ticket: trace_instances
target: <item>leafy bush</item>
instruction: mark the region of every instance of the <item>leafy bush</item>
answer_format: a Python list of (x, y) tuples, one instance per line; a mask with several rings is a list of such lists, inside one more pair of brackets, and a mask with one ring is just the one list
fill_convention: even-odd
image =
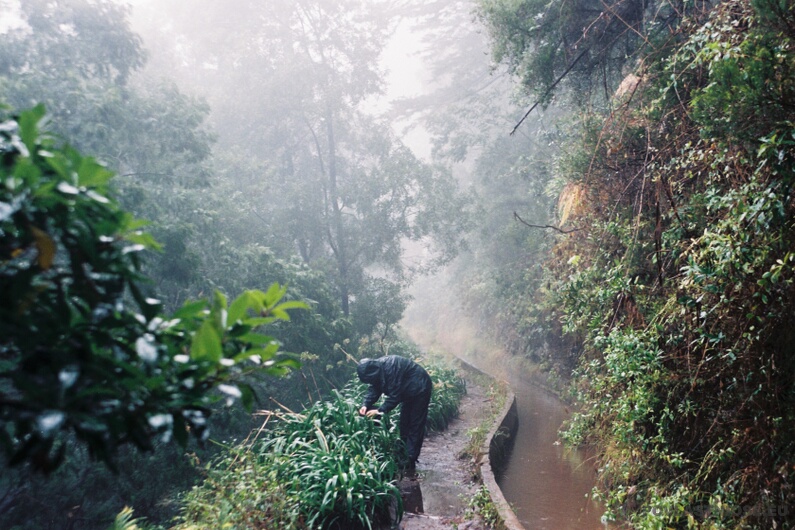
[[(609, 517), (624, 518), (638, 528), (790, 528), (793, 523), (790, 467), (795, 455), (793, 404), (795, 381), (791, 351), (795, 341), (791, 323), (795, 294), (795, 257), (793, 253), (793, 122), (793, 30), (791, 10), (774, 1), (729, 0), (688, 17), (670, 54), (651, 57), (634, 105), (627, 104), (607, 120), (599, 140), (588, 145), (595, 161), (585, 180), (591, 200), (579, 218), (591, 228), (589, 238), (578, 234), (556, 250), (575, 250), (579, 260), (557, 270), (559, 311), (566, 330), (581, 337), (582, 351), (577, 381), (583, 407), (567, 433), (572, 442), (595, 442), (601, 449), (600, 479)], [(643, 129), (645, 141), (631, 143), (628, 136)]]
[[(358, 412), (366, 386), (353, 380), (340, 391), (333, 390), (329, 400), (317, 402), (301, 412), (266, 412), (262, 428), (254, 431), (247, 442), (232, 449), (209, 468), (206, 482), (186, 494), (184, 511), (177, 529), (208, 528), (372, 528), (374, 523), (387, 521), (393, 505), (400, 519), (402, 507), (396, 481), (399, 477), (400, 445), (397, 427), (387, 414), (378, 422), (359, 416)], [(443, 428), (457, 412), (457, 404), (464, 391), (463, 383), (453, 370), (435, 364), (427, 367), (434, 383), (431, 410), (436, 411), (433, 428)]]
[(434, 383), (434, 387), (428, 413), (427, 426), (427, 431), (440, 431), (446, 429), (451, 419), (458, 415), (460, 400), (466, 392), (466, 385), (464, 380), (457, 374), (455, 370), (436, 361), (435, 363), (426, 363), (424, 367)]
[(280, 302), (286, 290), (275, 284), (266, 292), (247, 291), (229, 305), (225, 296), (217, 292), (212, 300), (189, 303), (172, 315), (160, 315), (160, 303), (143, 292), (139, 254), (146, 248), (158, 247), (154, 239), (139, 230), (143, 226), (108, 196), (112, 171), (38, 131), (46, 112), (40, 106), (0, 123), (0, 350), (0, 443), (11, 465), (27, 462), (37, 469), (51, 471), (62, 462), (71, 436), (86, 446), (91, 455), (112, 465), (117, 447), (129, 442), (144, 450), (152, 449), (154, 440), (175, 439), (184, 445), (190, 433), (202, 441), (208, 437), (207, 420), (210, 405), (223, 397), (210, 391), (217, 389), (229, 399), (239, 397), (248, 405), (254, 398), (250, 388), (237, 382), (244, 373), (258, 370), (277, 376), (298, 362), (278, 356), (279, 342), (254, 328), (289, 318), (286, 309), (306, 306), (302, 302)]

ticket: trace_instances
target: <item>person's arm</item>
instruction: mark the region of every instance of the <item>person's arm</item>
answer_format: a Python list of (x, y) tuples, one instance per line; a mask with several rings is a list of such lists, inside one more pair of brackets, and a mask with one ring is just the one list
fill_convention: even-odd
[(363, 407), (370, 410), (374, 404), (378, 401), (382, 394), (381, 390), (374, 385), (371, 384), (368, 388), (367, 392), (365, 395), (363, 403)]
[(383, 404), (378, 408), (379, 412), (383, 413), (387, 413), (394, 409), (401, 401), (397, 398), (392, 396), (388, 396), (385, 400)]

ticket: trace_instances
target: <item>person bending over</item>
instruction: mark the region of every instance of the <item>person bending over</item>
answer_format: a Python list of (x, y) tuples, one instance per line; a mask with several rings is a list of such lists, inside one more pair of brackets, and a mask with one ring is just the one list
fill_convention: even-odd
[[(363, 359), (358, 363), (357, 372), (360, 381), (370, 385), (364, 399), (363, 405), (359, 410), (359, 414), (371, 417), (390, 412), (399, 404), (401, 405), (399, 428), (400, 438), (405, 446), (407, 454), (406, 468), (411, 469), (415, 467), (422, 446), (431, 395), (433, 386), (429, 375), (420, 365), (403, 356), (389, 355), (376, 359)], [(383, 394), (387, 397), (377, 409), (371, 408)]]

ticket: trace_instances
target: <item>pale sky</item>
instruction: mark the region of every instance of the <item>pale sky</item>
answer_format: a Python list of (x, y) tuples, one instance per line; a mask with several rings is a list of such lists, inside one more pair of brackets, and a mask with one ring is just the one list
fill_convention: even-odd
[(21, 7), (20, 0), (0, 0), (0, 35), (11, 29), (22, 27), (22, 21), (20, 17), (20, 11)]

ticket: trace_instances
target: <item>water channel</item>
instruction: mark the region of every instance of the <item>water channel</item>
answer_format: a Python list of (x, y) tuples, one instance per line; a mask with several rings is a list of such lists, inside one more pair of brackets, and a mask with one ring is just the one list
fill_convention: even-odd
[(419, 286), (415, 294), (417, 302), (409, 313), (404, 324), (414, 341), (429, 350), (439, 348), (443, 351), (454, 352), (469, 363), (494, 377), (508, 382), (516, 396), (519, 425), (506, 466), (497, 478), (504, 496), (514, 509), (517, 516), (527, 530), (604, 530), (609, 527), (601, 523), (603, 508), (589, 497), (595, 482), (594, 462), (585, 451), (569, 449), (559, 443), (558, 433), (562, 425), (570, 416), (565, 404), (549, 392), (529, 382), (531, 378), (525, 371), (512, 365), (510, 358), (501, 349), (482, 337), (465, 311), (455, 311), (459, 304), (448, 294), (444, 277), (430, 279)]
[(558, 432), (562, 424), (569, 416), (564, 405), (554, 396), (534, 385), (519, 381), (512, 381), (511, 386), (516, 395), (519, 420), (517, 432), (513, 447), (505, 467), (496, 478), (506, 499), (513, 507), (518, 518), (527, 529), (546, 530), (585, 530), (606, 528), (600, 521), (603, 509), (589, 496), (595, 481), (593, 463), (585, 451), (568, 449), (558, 443)]
[(564, 421), (570, 417), (570, 413), (564, 403), (551, 393), (523, 379), (515, 369), (509, 375), (494, 373), (495, 366), (478, 367), (494, 376), (506, 379), (517, 397), (518, 429), (506, 464), (496, 477), (505, 498), (513, 507), (518, 518), (528, 530), (603, 530), (607, 528), (601, 521), (602, 507), (589, 496), (595, 482), (594, 463), (586, 451), (566, 448), (559, 441), (558, 433)]

